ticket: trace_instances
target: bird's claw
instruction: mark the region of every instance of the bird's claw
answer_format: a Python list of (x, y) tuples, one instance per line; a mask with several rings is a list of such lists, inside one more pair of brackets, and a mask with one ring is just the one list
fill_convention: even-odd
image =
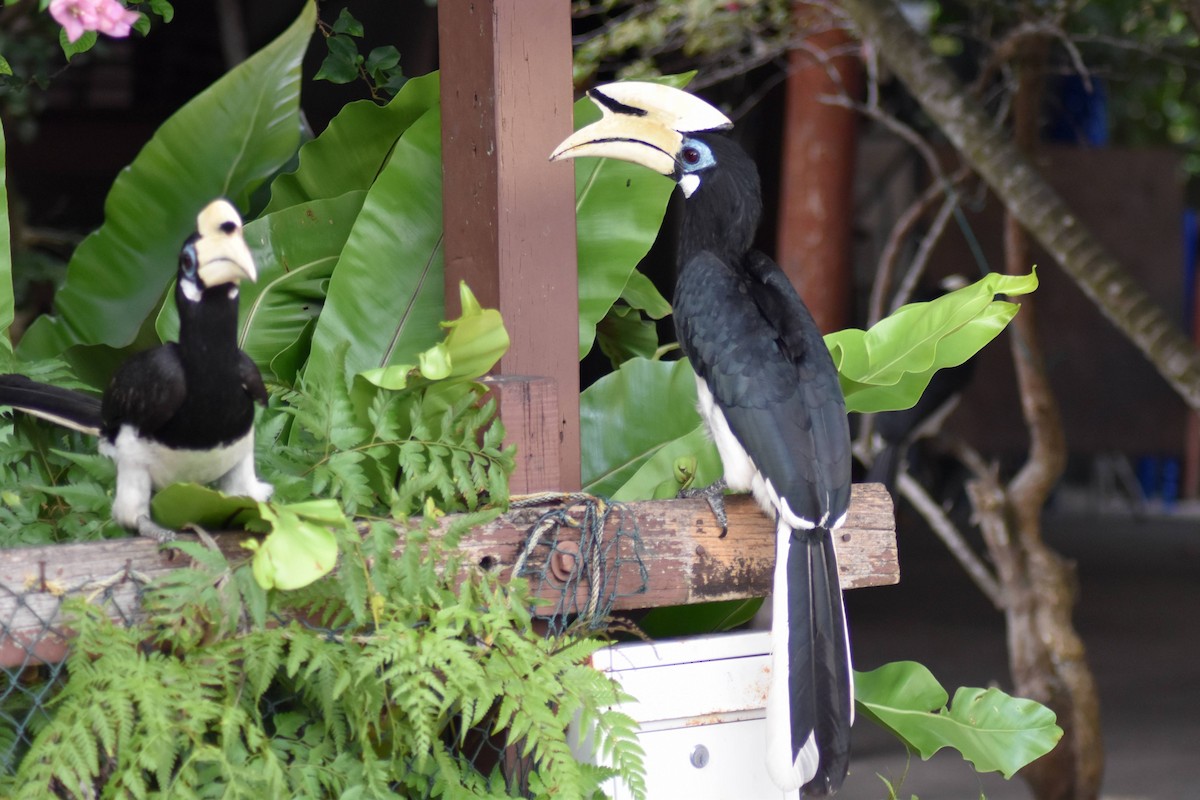
[(684, 499), (702, 497), (706, 500), (721, 529), (720, 538), (724, 538), (728, 531), (728, 523), (724, 500), (724, 492), (727, 487), (725, 480), (721, 478), (706, 487), (681, 489), (677, 494), (677, 498)]
[(153, 539), (161, 545), (175, 540), (177, 536), (177, 532), (171, 529), (161, 526), (154, 522), (147, 516), (144, 515), (137, 518), (136, 530), (139, 535)]

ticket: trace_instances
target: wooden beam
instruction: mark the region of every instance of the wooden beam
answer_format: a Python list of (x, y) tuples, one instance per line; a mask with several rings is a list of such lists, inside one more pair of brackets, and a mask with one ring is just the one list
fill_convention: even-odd
[(517, 446), (516, 467), (509, 481), (510, 493), (516, 495), (544, 491), (549, 487), (562, 487), (557, 456), (560, 421), (556, 382), (550, 378), (507, 375), (492, 375), (483, 380), (497, 400), (498, 412), (505, 427), (505, 442)]
[[(605, 568), (611, 575), (613, 559), (620, 558), (626, 565), (620, 574), (614, 609), (627, 610), (766, 596), (770, 592), (775, 555), (775, 526), (747, 494), (727, 497), (729, 529), (724, 539), (707, 503), (701, 499), (646, 501), (624, 504), (629, 513), (625, 527), (636, 530), (643, 549), (640, 558), (647, 568), (647, 580), (643, 589), (640, 572), (629, 565), (635, 558), (632, 539), (627, 539), (622, 550), (610, 554)], [(896, 584), (899, 578), (892, 499), (881, 484), (855, 484), (846, 522), (835, 533), (842, 587), (847, 589)], [(459, 545), (471, 564), (498, 571), (506, 579), (526, 542), (527, 533), (546, 509), (532, 508), (514, 511), (478, 529)], [(565, 557), (545, 571), (549, 548), (536, 549), (530, 554), (527, 571), (568, 574), (575, 561), (569, 554), (579, 550), (579, 528), (563, 528), (561, 533)], [(543, 587), (538, 596), (557, 601), (561, 580)], [(590, 587), (581, 580), (576, 601), (583, 605)], [(606, 534), (615, 537), (619, 515), (612, 516)]]
[[(578, 316), (573, 171), (549, 164), (549, 152), (572, 131), (570, 4), (559, 0), (460, 0), (438, 4), (441, 82), (447, 319), (457, 315), (458, 282), (465, 279), (483, 305), (501, 310), (513, 344), (498, 368), (501, 375), (547, 375), (557, 388), (557, 431), (547, 447), (558, 468), (515, 478), (533, 490), (577, 489), (580, 484), (578, 345)], [(555, 476), (555, 484), (537, 482)]]
[[(639, 558), (648, 570), (646, 586), (632, 561), (620, 571), (615, 609), (632, 609), (761, 596), (769, 592), (774, 554), (774, 524), (745, 496), (728, 497), (729, 533), (724, 539), (703, 499), (636, 502), (624, 504), (626, 529), (636, 529), (643, 548)], [(149, 580), (185, 565), (186, 560), (143, 537), (96, 542), (0, 550), (0, 666), (11, 669), (30, 664), (57, 662), (65, 656), (69, 633), (58, 613), (64, 596), (82, 596), (104, 604), (115, 619), (137, 616), (139, 592)], [(855, 485), (847, 522), (835, 533), (843, 588), (895, 584), (899, 578), (891, 498), (880, 484)], [(532, 527), (547, 507), (516, 510), (472, 531), (460, 544), (467, 567), (494, 570), (507, 579)], [(248, 535), (230, 533), (216, 536), (222, 551), (231, 557), (248, 556), (240, 544)], [(559, 553), (579, 552), (579, 528), (561, 529)], [(549, 548), (534, 548), (527, 562), (533, 570), (546, 564)], [(568, 554), (550, 565), (551, 574), (563, 574), (576, 564)], [(554, 580), (541, 588), (541, 596), (557, 601), (562, 593)], [(609, 558), (634, 559), (631, 539), (624, 549)], [(576, 601), (584, 604), (589, 584), (583, 580)], [(616, 536), (616, 515), (605, 532), (608, 537)], [(614, 565), (606, 563), (610, 575)]]

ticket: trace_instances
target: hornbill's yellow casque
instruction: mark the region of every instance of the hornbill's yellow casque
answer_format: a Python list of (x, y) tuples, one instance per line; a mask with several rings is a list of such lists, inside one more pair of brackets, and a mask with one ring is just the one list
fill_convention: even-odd
[(254, 403), (266, 404), (267, 394), (257, 366), (237, 345), (239, 281), (257, 279), (253, 259), (243, 237), (241, 216), (229, 202), (217, 199), (198, 214), (196, 232), (183, 243), (174, 296), (179, 315), (179, 340), (136, 354), (123, 363), (114, 374), (101, 400), (79, 392), (38, 383), (20, 375), (0, 375), (0, 406), (9, 406), (100, 437), (99, 451), (114, 460), (118, 477), (112, 515), (120, 525), (163, 541), (174, 534), (152, 522), (149, 503), (153, 491), (178, 482), (216, 483), (225, 492), (266, 501), (273, 487), (258, 480), (255, 469), (253, 433)]
[(700, 409), (722, 458), (727, 487), (752, 492), (763, 510), (777, 519), (777, 552), (772, 601), (772, 680), (767, 705), (767, 767), (772, 779), (786, 791), (803, 786), (811, 794), (830, 794), (839, 788), (848, 769), (853, 703), (848, 640), (831, 531), (843, 522), (850, 498), (851, 447), (844, 401), (832, 359), (810, 314), (776, 262), (751, 247), (762, 209), (757, 167), (737, 144), (719, 132), (733, 124), (713, 107), (686, 92), (654, 84), (629, 82), (604, 85), (587, 93), (603, 112), (603, 118), (573, 134), (554, 151), (553, 159), (589, 156), (611, 157), (640, 164), (675, 179), (685, 196), (673, 314), (680, 346), (696, 372)]

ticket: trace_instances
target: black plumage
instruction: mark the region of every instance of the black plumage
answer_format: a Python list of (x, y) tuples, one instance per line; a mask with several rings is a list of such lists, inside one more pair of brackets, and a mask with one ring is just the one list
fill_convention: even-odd
[(242, 236), (241, 219), (231, 204), (217, 200), (199, 213), (196, 232), (186, 240), (180, 254), (174, 298), (179, 315), (179, 340), (133, 355), (116, 370), (101, 400), (84, 393), (43, 385), (17, 375), (0, 376), (0, 406), (8, 406), (100, 436), (99, 450), (116, 462), (117, 482), (112, 517), (123, 526), (164, 541), (174, 533), (152, 523), (149, 502), (154, 491), (176, 482), (217, 483), (224, 491), (264, 500), (271, 495), (271, 486), (258, 480), (255, 470), (253, 436), (254, 404), (266, 404), (267, 393), (258, 369), (237, 344), (238, 282), (256, 277), (253, 260)]
[(102, 420), (100, 398), (82, 392), (37, 382), (23, 375), (15, 374), (0, 375), (0, 406), (11, 406), (64, 426), (93, 435), (99, 435)]
[(254, 422), (254, 403), (267, 404), (267, 393), (257, 366), (237, 345), (238, 296), (230, 293), (230, 284), (201, 288), (198, 300), (186, 296), (187, 285), (196, 285), (196, 233), (185, 244), (181, 254), (180, 276), (175, 285), (175, 301), (179, 314), (179, 340), (131, 356), (115, 372), (104, 394), (101, 433), (107, 441), (114, 442), (123, 424), (135, 427), (142, 436), (172, 448), (197, 450), (230, 443), (248, 434)]
[[(791, 541), (776, 557), (786, 560), (786, 587), (774, 589), (786, 595), (790, 742), (792, 762), (812, 734), (818, 756), (814, 774), (805, 781), (810, 794), (836, 792), (848, 770), (851, 709), (850, 673), (843, 611), (831, 529), (841, 522), (849, 506), (851, 454), (847, 417), (836, 370), (813, 318), (775, 261), (751, 248), (760, 208), (757, 170), (738, 145), (720, 134), (686, 136), (682, 147), (706, 145), (715, 162), (685, 205), (673, 312), (679, 342), (751, 465), (738, 467), (739, 454), (722, 451), (729, 487), (755, 490), (755, 478), (764, 484), (754, 492), (762, 505), (778, 517)], [(741, 468), (757, 473), (749, 482), (728, 479)]]
[(762, 209), (757, 169), (738, 144), (714, 130), (730, 125), (714, 108), (681, 91), (648, 84), (626, 83), (599, 87), (588, 93), (602, 107), (604, 117), (565, 140), (551, 157), (608, 156), (641, 164), (676, 179), (685, 196), (673, 310), (679, 344), (696, 372), (700, 411), (721, 454), (725, 481), (730, 489), (751, 491), (764, 511), (777, 519), (777, 556), (772, 603), (772, 685), (767, 702), (767, 768), (780, 788), (826, 794), (838, 790), (848, 770), (853, 701), (848, 643), (832, 531), (843, 522), (850, 499), (851, 444), (844, 403), (834, 364), (811, 315), (775, 261), (751, 247)]

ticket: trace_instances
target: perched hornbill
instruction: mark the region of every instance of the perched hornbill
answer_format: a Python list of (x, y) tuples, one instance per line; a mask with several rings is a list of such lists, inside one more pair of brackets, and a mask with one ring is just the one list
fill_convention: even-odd
[(0, 406), (8, 406), (100, 437), (99, 451), (114, 460), (118, 476), (112, 516), (122, 526), (164, 542), (174, 534), (152, 522), (150, 511), (151, 492), (177, 482), (217, 483), (224, 492), (266, 500), (273, 487), (258, 480), (255, 469), (253, 427), (255, 402), (266, 404), (267, 394), (257, 366), (237, 345), (239, 281), (256, 279), (256, 271), (237, 210), (228, 201), (216, 200), (204, 208), (197, 217), (197, 231), (184, 242), (179, 261), (175, 297), (179, 318), (179, 340), (133, 355), (116, 370), (101, 400), (87, 394), (38, 383), (20, 375), (0, 375)]
[(807, 308), (776, 263), (751, 247), (762, 207), (757, 167), (737, 144), (719, 132), (733, 124), (716, 109), (684, 91), (653, 84), (630, 82), (600, 86), (587, 94), (602, 110), (603, 118), (573, 134), (554, 151), (553, 159), (589, 156), (611, 157), (640, 164), (675, 179), (685, 196), (673, 313), (679, 342), (696, 373), (700, 409), (720, 453), (728, 488), (751, 491), (762, 509), (777, 519), (777, 552), (772, 601), (772, 681), (767, 704), (767, 768), (774, 781), (785, 791), (803, 787), (814, 795), (837, 791), (848, 769), (853, 703), (849, 648), (831, 530), (843, 523), (850, 497), (851, 447), (844, 401), (831, 356)]

